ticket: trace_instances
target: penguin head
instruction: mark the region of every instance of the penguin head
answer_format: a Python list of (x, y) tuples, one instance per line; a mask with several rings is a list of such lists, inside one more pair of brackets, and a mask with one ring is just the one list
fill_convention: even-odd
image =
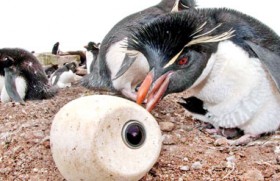
[(0, 50), (0, 67), (8, 67), (12, 65), (18, 64), (22, 61), (23, 61), (26, 56), (26, 54), (30, 53), (24, 50), (17, 48), (3, 48), (1, 49)]
[(70, 62), (72, 63), (64, 63), (64, 66), (68, 69), (66, 70), (71, 70), (74, 74), (76, 71), (77, 66), (75, 62)]
[(58, 48), (60, 43), (58, 42), (56, 42), (53, 46), (54, 48)]
[(15, 61), (12, 57), (9, 56), (4, 54), (0, 54), (0, 67), (9, 67), (13, 65)]
[(90, 51), (99, 50), (99, 44), (100, 46), (99, 42), (97, 45), (95, 42), (89, 42), (88, 44), (83, 47), (86, 48), (87, 51)]
[(211, 55), (217, 51), (218, 42), (231, 38), (234, 32), (226, 27), (221, 27), (222, 25), (209, 21), (205, 13), (200, 13), (191, 10), (187, 12), (172, 13), (162, 16), (149, 24), (134, 31), (131, 39), (128, 43), (128, 49), (136, 50), (144, 54), (152, 70), (151, 71), (146, 78), (139, 89), (137, 102), (141, 104), (147, 95), (141, 93), (148, 91), (153, 81), (154, 83), (154, 87), (151, 91), (150, 96), (157, 96), (157, 101), (167, 94), (180, 92), (190, 88), (200, 76), (205, 68)]

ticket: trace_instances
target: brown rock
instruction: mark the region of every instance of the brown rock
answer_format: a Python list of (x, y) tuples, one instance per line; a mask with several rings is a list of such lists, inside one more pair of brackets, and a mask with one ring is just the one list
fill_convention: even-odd
[(170, 132), (174, 130), (175, 126), (175, 124), (171, 122), (160, 122), (159, 125), (161, 130), (163, 131)]

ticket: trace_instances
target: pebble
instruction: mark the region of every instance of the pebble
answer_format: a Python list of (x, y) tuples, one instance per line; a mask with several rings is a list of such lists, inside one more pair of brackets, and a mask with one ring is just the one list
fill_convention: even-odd
[(12, 171), (12, 168), (8, 168), (10, 167), (6, 168), (0, 168), (0, 173), (3, 174), (7, 174)]
[(9, 132), (4, 132), (6, 133), (1, 133), (0, 136), (1, 143), (3, 140), (3, 143), (11, 142), (12, 140), (12, 134)]
[(190, 170), (189, 166), (181, 166), (180, 169), (182, 171), (189, 171)]
[(164, 136), (163, 134), (163, 144), (166, 145), (174, 145), (176, 143), (176, 139), (173, 135), (169, 135), (165, 134)]
[(280, 146), (276, 146), (274, 152), (276, 154), (280, 154)]
[(181, 124), (181, 129), (188, 132), (193, 131), (194, 127), (193, 129), (193, 126), (191, 126), (183, 124), (182, 126)]
[(200, 162), (196, 162), (192, 164), (191, 168), (195, 170), (203, 169), (202, 168), (202, 164)]
[(236, 159), (234, 155), (230, 156), (226, 158), (227, 162), (226, 166), (228, 167), (226, 168), (234, 168), (235, 164), (235, 161)]
[(177, 180), (180, 181), (184, 181), (184, 178), (181, 177)]
[(260, 173), (262, 172), (256, 169), (254, 169), (247, 171), (241, 178), (241, 180), (252, 181), (264, 181), (264, 177), (262, 173)]
[(221, 137), (215, 140), (217, 141), (214, 142), (214, 146), (227, 146), (228, 145), (228, 141), (225, 137)]
[(159, 125), (161, 130), (163, 131), (170, 132), (174, 130), (175, 126), (175, 124), (171, 122), (160, 122)]

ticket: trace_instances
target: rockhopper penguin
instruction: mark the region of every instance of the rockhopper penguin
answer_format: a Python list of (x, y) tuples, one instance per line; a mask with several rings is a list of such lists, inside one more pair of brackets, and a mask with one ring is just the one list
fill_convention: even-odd
[(52, 52), (53, 53), (51, 54), (58, 55), (60, 51), (59, 48), (59, 44), (61, 43), (57, 42), (53, 45)]
[[(56, 87), (52, 87), (48, 85), (48, 80), (42, 66), (33, 54), (25, 50), (17, 48), (4, 48), (0, 50), (0, 77), (2, 77), (2, 83), (0, 83), (3, 86), (1, 90), (1, 101), (6, 102), (11, 100), (17, 102), (28, 99), (30, 100), (51, 98), (56, 94), (58, 89)], [(3, 81), (3, 76), (4, 78), (4, 84)]]
[[(203, 108), (208, 111), (199, 118), (203, 121), (210, 123), (216, 128), (238, 128), (244, 131), (244, 135), (235, 141), (230, 140), (230, 144), (244, 144), (263, 133), (272, 132), (278, 129), (280, 124), (280, 96), (279, 92), (280, 76), (280, 39), (271, 29), (257, 20), (251, 17), (236, 11), (227, 9), (202, 9), (196, 11), (180, 12), (164, 15), (149, 24), (139, 28), (136, 30), (128, 43), (128, 49), (139, 51), (146, 57), (152, 69), (145, 79), (138, 92), (137, 102), (140, 104), (147, 98), (147, 108), (150, 112), (159, 100), (168, 94), (186, 91), (203, 102)], [(152, 90), (148, 90), (153, 83)]]
[[(131, 15), (123, 19), (112, 28), (102, 41), (98, 57), (93, 66), (93, 68), (90, 74), (85, 76), (81, 81), (82, 85), (88, 88), (114, 90), (119, 91), (126, 97), (135, 100), (136, 98), (135, 89), (137, 85), (143, 81), (149, 70), (149, 64), (141, 52), (132, 52), (128, 53), (125, 45), (128, 40), (127, 38), (131, 33), (133, 28), (140, 27), (147, 23), (158, 16), (165, 13), (192, 8), (196, 5), (194, 0), (163, 0), (157, 5)], [(133, 53), (133, 57), (127, 55)]]
[(75, 80), (75, 75), (76, 69), (77, 67), (75, 62), (70, 62), (72, 63), (66, 63), (61, 67), (56, 70), (51, 76), (50, 81), (52, 85), (56, 85), (60, 88), (71, 87), (72, 82), (76, 81)]
[(87, 52), (86, 50), (86, 66), (87, 72), (88, 74), (92, 72), (93, 68), (93, 66), (97, 58), (99, 51), (99, 44), (100, 46), (99, 42), (97, 45), (95, 42), (90, 42), (85, 46), (83, 47), (86, 48)]
[(59, 64), (50, 64), (52, 65), (43, 66), (43, 68), (48, 78), (50, 78), (51, 75), (59, 68), (58, 65)]

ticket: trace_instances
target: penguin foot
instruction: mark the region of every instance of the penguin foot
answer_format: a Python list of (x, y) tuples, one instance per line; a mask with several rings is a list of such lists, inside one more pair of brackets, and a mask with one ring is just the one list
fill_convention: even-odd
[(219, 134), (219, 136), (221, 132), (220, 129), (213, 128), (207, 129), (209, 128), (205, 129), (206, 132), (210, 134)]
[(237, 145), (235, 146), (241, 145), (245, 145), (259, 138), (261, 136), (258, 134), (246, 134), (244, 135), (239, 138), (235, 140), (228, 140), (228, 144), (231, 145)]
[(137, 94), (136, 93), (131, 91), (132, 90), (122, 89), (121, 92), (125, 97), (134, 101), (136, 101), (137, 97)]
[(212, 134), (217, 134), (222, 136), (228, 139), (232, 139), (237, 137), (241, 135), (242, 135), (243, 132), (240, 129), (236, 128), (221, 128), (215, 129), (217, 128), (213, 128), (211, 129), (205, 129), (207, 133)]

